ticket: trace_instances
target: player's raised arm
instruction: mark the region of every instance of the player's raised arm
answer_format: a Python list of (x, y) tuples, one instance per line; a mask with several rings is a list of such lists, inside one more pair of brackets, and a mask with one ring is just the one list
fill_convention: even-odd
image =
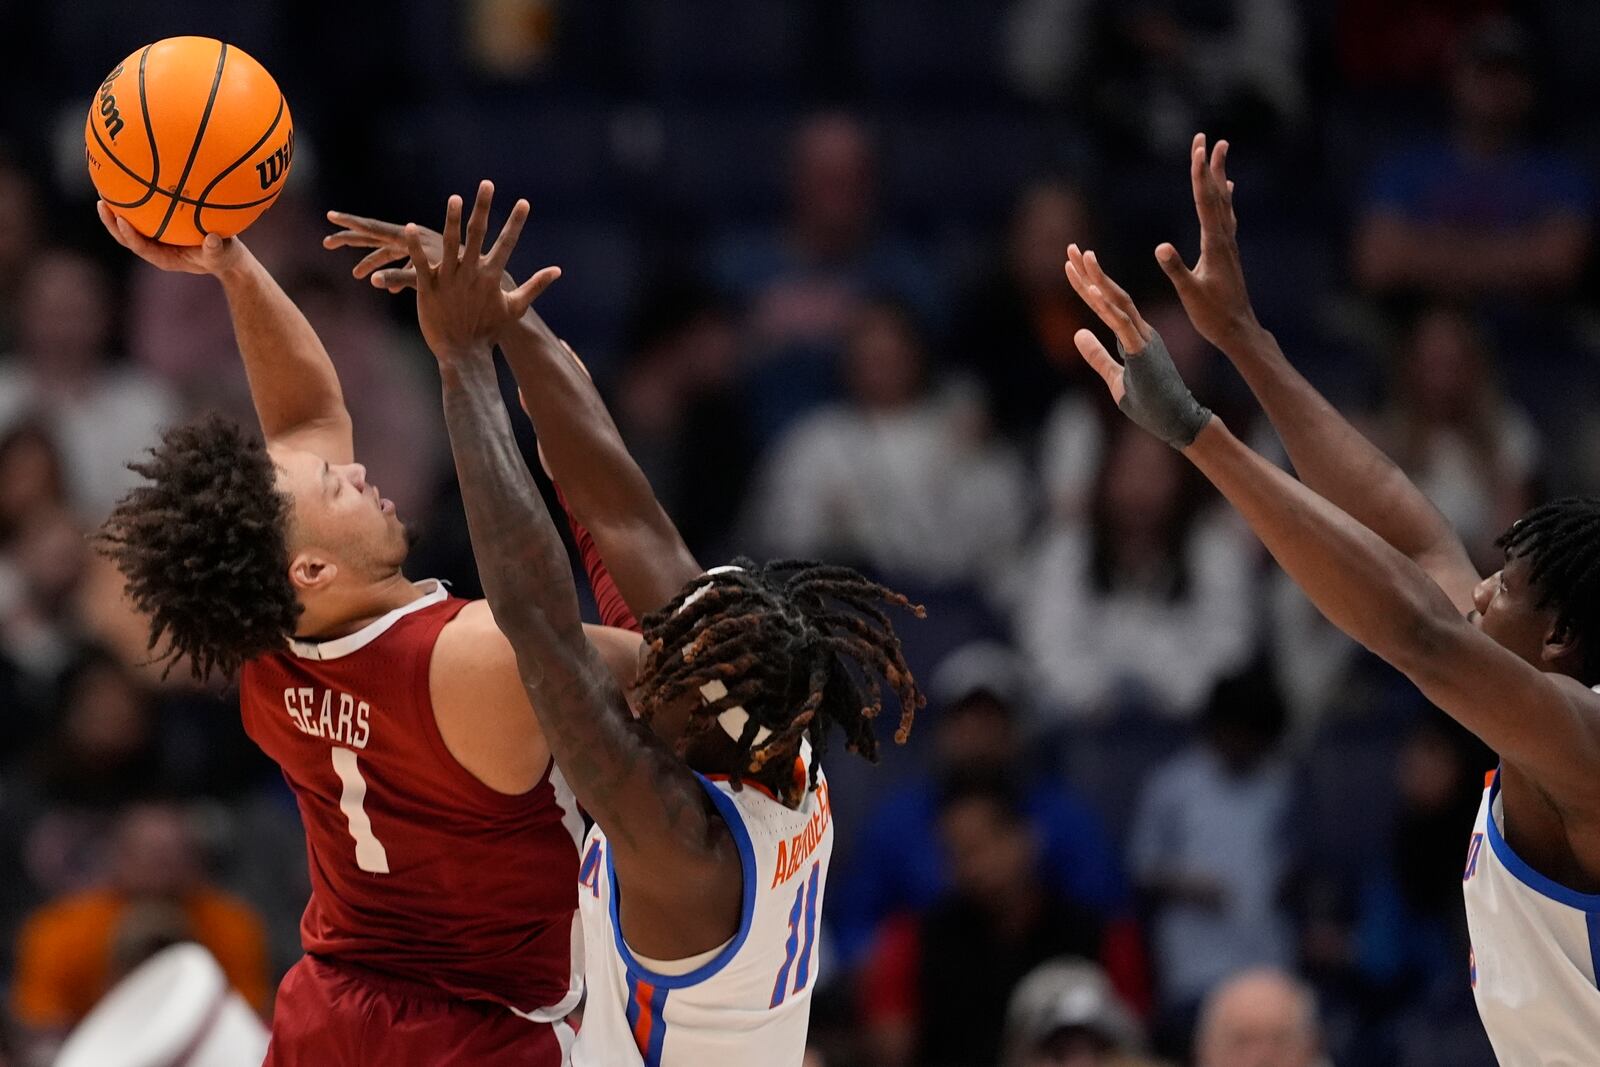
[[(525, 407), (538, 432), (541, 452), (574, 520), (589, 532), (619, 592), (635, 616), (641, 617), (665, 605), (686, 583), (704, 573), (628, 450), (590, 377), (576, 357), (532, 308), (496, 338), (522, 391)], [(353, 269), (357, 278), (371, 276), (374, 285), (394, 292), (416, 284), (414, 267), (389, 265), (407, 258), (402, 226), (340, 212), (329, 212), (329, 220), (342, 228), (324, 240), (325, 247), (372, 249)], [(438, 234), (421, 230), (419, 237), (430, 262), (438, 262)], [(511, 285), (509, 276), (502, 278), (502, 288)]]
[(444, 231), (444, 253), (437, 267), (430, 265), (415, 230), (408, 235), (417, 269), (419, 323), (440, 364), (446, 417), (479, 572), (495, 618), (514, 648), (523, 682), (557, 764), (574, 793), (611, 838), (615, 866), (628, 887), (630, 933), (642, 929), (653, 951), (692, 953), (720, 944), (738, 927), (742, 885), (738, 852), (727, 825), (711, 810), (709, 797), (682, 759), (632, 716), (621, 691), (584, 635), (564, 546), (517, 448), (492, 362), (492, 342), (560, 272), (548, 268), (508, 293), (498, 283), (529, 208), (520, 200), (490, 252), (482, 253), (493, 187), (483, 183), (467, 227), (465, 255), (459, 253), (461, 200), (452, 197)]
[[(1447, 593), (1460, 612), (1469, 611), (1479, 577), (1461, 541), (1434, 505), (1383, 452), (1351, 425), (1288, 361), (1272, 334), (1256, 318), (1245, 283), (1236, 239), (1237, 221), (1233, 205), (1233, 182), (1226, 177), (1227, 141), (1219, 141), (1208, 155), (1205, 134), (1198, 134), (1191, 149), (1191, 184), (1201, 232), (1200, 258), (1191, 270), (1171, 244), (1161, 244), (1155, 253), (1198, 331), (1230, 359), (1262, 406), (1279, 435), (1298, 474), (1306, 484), (1423, 567)], [(1107, 288), (1109, 283), (1094, 260), (1077, 259), (1080, 278)]]
[[(1078, 350), (1102, 377), (1120, 409), (1138, 424), (1183, 452), (1238, 510), (1277, 561), (1332, 623), (1407, 675), (1437, 705), (1559, 797), (1589, 799), (1600, 796), (1592, 770), (1600, 756), (1600, 698), (1572, 679), (1545, 673), (1489, 637), (1462, 615), (1438, 584), (1414, 562), (1340, 508), (1248, 448), (1194, 398), (1179, 377), (1161, 341), (1122, 290), (1088, 279), (1075, 256), (1067, 271), (1092, 308), (1116, 334), (1121, 363), (1087, 330), (1078, 332)], [(1576, 654), (1559, 635), (1548, 635), (1542, 654), (1551, 657)]]
[(167, 245), (147, 239), (102, 203), (96, 205), (102, 222), (115, 240), (147, 262), (165, 271), (212, 275), (217, 278), (226, 294), (233, 326), (263, 434), (269, 444), (279, 444), (310, 452), (333, 464), (353, 463), (352, 425), (333, 363), (309, 322), (240, 239), (208, 235), (202, 245), (189, 247)]

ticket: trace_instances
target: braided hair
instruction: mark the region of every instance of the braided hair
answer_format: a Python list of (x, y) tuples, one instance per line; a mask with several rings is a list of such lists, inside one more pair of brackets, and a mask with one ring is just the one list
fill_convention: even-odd
[[(884, 703), (880, 678), (893, 690), (902, 709), (895, 741), (905, 743), (915, 714), (925, 701), (908, 667), (885, 606), (901, 607), (922, 619), (924, 608), (849, 568), (798, 561), (771, 562), (761, 567), (741, 558), (733, 568), (689, 584), (671, 602), (642, 621), (648, 653), (635, 690), (642, 717), (648, 720), (657, 710), (692, 693), (700, 701), (679, 744), (682, 752), (695, 737), (719, 727), (718, 715), (739, 706), (749, 715), (736, 742), (745, 771), (755, 775), (774, 757), (791, 751), (802, 736), (819, 752), (824, 750), (830, 722), (842, 728), (849, 749), (876, 763), (879, 745), (872, 726)], [(801, 787), (797, 782), (784, 799), (798, 802)], [(807, 788), (815, 787), (817, 766), (814, 761)], [(763, 741), (756, 740), (763, 727), (772, 733)], [(721, 694), (712, 700), (701, 687)], [(856, 682), (851, 665), (865, 683)]]
[(168, 672), (185, 658), (198, 682), (216, 672), (231, 678), (245, 661), (267, 652), (282, 649), (294, 630), (302, 610), (288, 576), (290, 499), (276, 488), (275, 468), (264, 446), (232, 423), (214, 415), (166, 430), (147, 458), (128, 467), (149, 481), (129, 492), (117, 505), (96, 536), (96, 549), (116, 565), (126, 580), (128, 599), (150, 622), (149, 650)]
[(1515, 523), (1496, 543), (1509, 555), (1526, 555), (1530, 564), (1530, 582), (1538, 594), (1537, 608), (1556, 610), (1555, 629), (1557, 636), (1577, 638), (1581, 659), (1581, 681), (1590, 686), (1600, 680), (1600, 499), (1573, 497), (1539, 506)]

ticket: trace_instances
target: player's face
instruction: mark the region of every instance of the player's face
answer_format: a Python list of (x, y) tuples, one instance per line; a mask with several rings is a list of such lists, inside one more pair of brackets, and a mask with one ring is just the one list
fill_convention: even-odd
[(1536, 666), (1544, 667), (1546, 641), (1553, 620), (1551, 612), (1537, 608), (1538, 595), (1531, 585), (1530, 565), (1525, 554), (1508, 558), (1500, 571), (1479, 583), (1474, 592), (1474, 609), (1468, 618), (1496, 642)]
[(368, 481), (365, 467), (358, 463), (332, 464), (310, 452), (274, 447), (271, 454), (278, 472), (278, 488), (292, 499), (291, 554), (304, 550), (326, 553), (335, 563), (354, 572), (351, 577), (378, 576), (394, 571), (404, 560), (407, 547), (405, 532), (392, 503), (381, 496), (377, 486)]

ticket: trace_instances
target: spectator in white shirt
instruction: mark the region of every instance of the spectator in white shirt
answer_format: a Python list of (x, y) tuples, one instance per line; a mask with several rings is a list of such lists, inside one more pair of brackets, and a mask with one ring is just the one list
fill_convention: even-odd
[(982, 407), (970, 391), (939, 391), (929, 386), (926, 346), (907, 309), (881, 300), (868, 306), (856, 317), (848, 334), (845, 368), (849, 399), (820, 409), (800, 421), (777, 442), (760, 480), (753, 517), (758, 542), (771, 554), (854, 561), (885, 572), (937, 584), (980, 579), (1016, 545), (1029, 515), (1021, 460), (990, 435)]
[(109, 359), (114, 307), (111, 285), (99, 265), (83, 254), (59, 249), (42, 252), (34, 262), (22, 289), (17, 353), (0, 363), (0, 433), (36, 416), (61, 447), (73, 504), (83, 522), (96, 524), (124, 492), (139, 481), (125, 466), (156, 441), (158, 428), (177, 417), (176, 402), (167, 389), (132, 366)]
[(1017, 636), (1047, 689), (1047, 698), (1066, 715), (1086, 718), (1128, 706), (1184, 719), (1197, 713), (1217, 679), (1243, 664), (1251, 652), (1257, 590), (1252, 549), (1229, 519), (1207, 512), (1190, 468), (1162, 442), (1118, 422), (1107, 445), (1085, 517), (1059, 520), (1049, 527), (1015, 579)]

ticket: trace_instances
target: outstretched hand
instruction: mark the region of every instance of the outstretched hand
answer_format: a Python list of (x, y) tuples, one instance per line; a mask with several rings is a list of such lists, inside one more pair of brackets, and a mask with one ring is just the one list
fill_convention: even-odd
[[(341, 229), (323, 238), (324, 248), (331, 250), (346, 248), (371, 249), (351, 270), (356, 279), (370, 279), (373, 286), (395, 294), (416, 287), (416, 277), (405, 242), (405, 227), (399, 224), (334, 210), (326, 212), (327, 219)], [(417, 230), (430, 265), (438, 265), (442, 258), (443, 238), (439, 232), (417, 224)], [(508, 291), (517, 287), (510, 273), (502, 273), (501, 286)]]
[(430, 256), (421, 227), (409, 223), (400, 233), (405, 253), (409, 258), (417, 292), (419, 323), (427, 343), (441, 363), (490, 350), (496, 337), (525, 313), (534, 300), (561, 276), (558, 267), (546, 267), (508, 292), (499, 283), (529, 213), (528, 201), (519, 199), (492, 247), (483, 251), (493, 193), (492, 182), (481, 182), (462, 244), (461, 231), (462, 197), (450, 196), (436, 259)]
[(96, 204), (98, 218), (114, 240), (150, 264), (164, 271), (198, 274), (218, 274), (240, 263), (248, 253), (237, 237), (223, 238), (213, 233), (206, 236), (202, 244), (195, 246), (178, 246), (155, 241), (138, 232), (125, 218), (117, 214), (101, 199)]
[(1158, 333), (1145, 321), (1129, 295), (1103, 271), (1094, 252), (1082, 252), (1075, 243), (1069, 247), (1065, 272), (1075, 291), (1113, 332), (1116, 338), (1120, 362), (1087, 328), (1078, 331), (1074, 339), (1079, 352), (1106, 384), (1114, 402), (1135, 423), (1180, 451), (1192, 443), (1213, 415), (1197, 401), (1181, 379)]
[(1231, 341), (1257, 324), (1243, 275), (1236, 235), (1237, 221), (1233, 205), (1234, 182), (1226, 176), (1226, 160), (1230, 144), (1225, 140), (1218, 141), (1208, 155), (1205, 133), (1196, 134), (1191, 149), (1191, 185), (1201, 232), (1200, 257), (1193, 269), (1186, 266), (1173, 244), (1163, 243), (1155, 250), (1157, 261), (1174, 286), (1189, 317), (1205, 340), (1226, 351)]

